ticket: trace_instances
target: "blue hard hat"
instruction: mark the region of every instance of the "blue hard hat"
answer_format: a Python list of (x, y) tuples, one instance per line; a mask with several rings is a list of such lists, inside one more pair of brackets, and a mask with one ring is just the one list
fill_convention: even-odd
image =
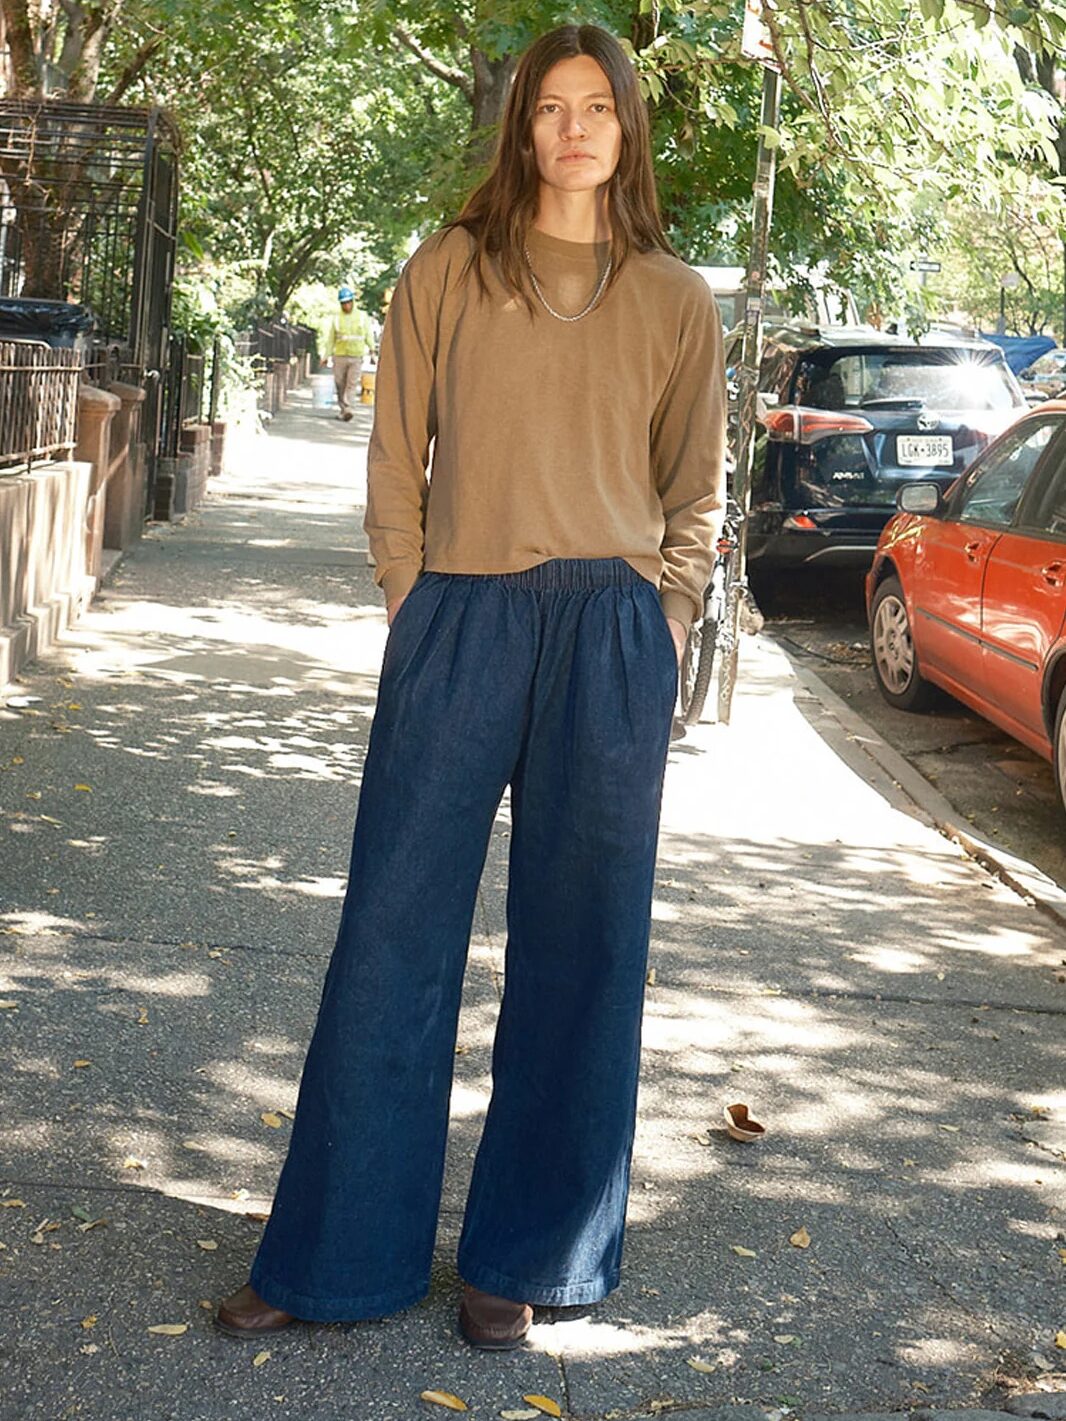
[(340, 287), (338, 294), (338, 302), (354, 301), (355, 295), (353, 290), (346, 285)]

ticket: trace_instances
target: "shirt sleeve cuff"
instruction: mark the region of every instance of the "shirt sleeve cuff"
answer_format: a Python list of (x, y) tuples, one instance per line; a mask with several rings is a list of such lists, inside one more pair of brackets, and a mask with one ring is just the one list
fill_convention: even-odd
[(667, 618), (676, 620), (682, 624), (686, 629), (690, 627), (695, 618), (696, 609), (690, 597), (680, 592), (672, 590), (661, 592), (660, 597), (663, 612)]
[(420, 575), (420, 568), (409, 565), (400, 565), (387, 570), (381, 579), (381, 584), (387, 605), (406, 596), (411, 590)]

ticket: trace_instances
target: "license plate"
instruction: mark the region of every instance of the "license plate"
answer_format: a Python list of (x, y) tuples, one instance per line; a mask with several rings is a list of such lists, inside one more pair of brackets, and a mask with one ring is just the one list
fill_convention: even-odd
[(952, 466), (954, 462), (953, 442), (950, 436), (940, 435), (897, 436), (897, 462), (899, 466)]

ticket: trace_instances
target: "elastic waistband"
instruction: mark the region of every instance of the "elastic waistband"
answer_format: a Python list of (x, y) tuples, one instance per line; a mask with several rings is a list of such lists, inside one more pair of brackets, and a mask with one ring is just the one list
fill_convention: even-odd
[(615, 587), (624, 588), (636, 585), (645, 580), (623, 558), (605, 558), (601, 559), (552, 559), (521, 571), (497, 574), (462, 574), (432, 573), (428, 575), (456, 580), (484, 583), (492, 582), (508, 588), (538, 591), (581, 591)]

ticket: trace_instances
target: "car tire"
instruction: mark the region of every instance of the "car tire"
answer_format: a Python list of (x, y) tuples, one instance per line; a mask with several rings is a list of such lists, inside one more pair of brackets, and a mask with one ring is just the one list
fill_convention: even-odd
[(1066, 687), (1059, 697), (1055, 719), (1053, 746), (1053, 766), (1060, 803), (1066, 811)]
[(870, 618), (870, 645), (872, 662), (879, 690), (889, 705), (899, 710), (918, 712), (928, 708), (933, 696), (933, 688), (921, 675), (911, 633), (910, 623), (902, 587), (897, 577), (888, 577), (878, 586), (871, 605)]

